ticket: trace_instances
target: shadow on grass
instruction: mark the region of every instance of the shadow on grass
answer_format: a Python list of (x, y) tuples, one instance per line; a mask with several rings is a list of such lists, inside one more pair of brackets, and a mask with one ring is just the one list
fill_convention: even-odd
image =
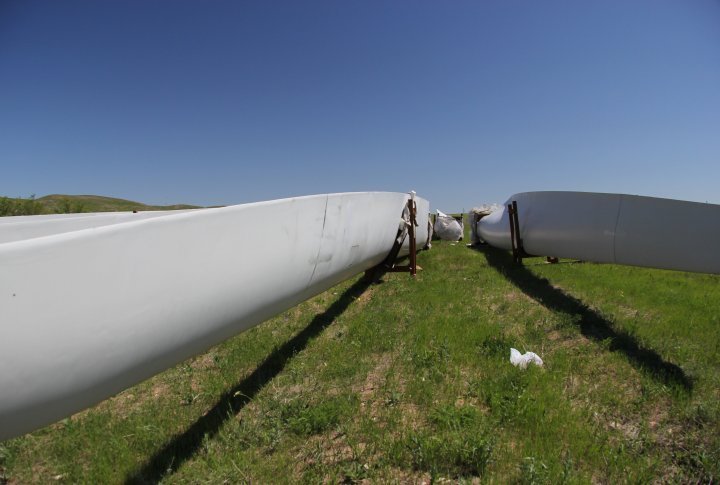
[(693, 382), (680, 367), (663, 359), (657, 352), (643, 347), (633, 336), (623, 331), (614, 329), (612, 323), (580, 300), (552, 286), (547, 279), (537, 276), (524, 266), (513, 263), (511, 256), (508, 252), (486, 246), (473, 248), (483, 252), (490, 266), (502, 274), (528, 296), (553, 311), (579, 317), (578, 326), (583, 336), (596, 341), (610, 341), (609, 350), (623, 353), (634, 366), (667, 385), (678, 386), (686, 391), (692, 391)]
[(346, 310), (350, 304), (372, 284), (370, 280), (362, 278), (348, 288), (324, 313), (315, 316), (311, 323), (291, 339), (275, 350), (248, 376), (235, 386), (225, 392), (210, 410), (181, 434), (174, 437), (158, 451), (137, 471), (125, 479), (126, 484), (156, 483), (176, 470), (196, 453), (205, 439), (214, 437), (225, 422), (241, 411), (273, 378), (279, 374), (294, 355), (303, 350), (311, 339), (318, 335)]

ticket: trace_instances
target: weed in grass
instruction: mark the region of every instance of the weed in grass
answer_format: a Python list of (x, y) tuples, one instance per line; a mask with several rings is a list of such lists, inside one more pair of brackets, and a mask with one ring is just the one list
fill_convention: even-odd
[(568, 452), (563, 453), (564, 457), (562, 459), (562, 473), (560, 477), (560, 483), (566, 483), (570, 482), (574, 474), (575, 464), (573, 459)]
[(338, 425), (341, 419), (351, 414), (358, 406), (358, 402), (355, 396), (341, 396), (331, 398), (315, 404), (296, 400), (285, 405), (281, 411), (281, 418), (289, 429), (294, 433), (301, 436), (308, 436), (321, 433)]
[(550, 482), (548, 466), (543, 462), (531, 456), (524, 458), (520, 466), (521, 477), (520, 478), (520, 483), (532, 485)]
[(529, 374), (536, 371), (533, 367), (524, 371), (514, 368), (499, 372), (480, 382), (479, 396), (489, 408), (493, 417), (502, 423), (516, 419), (523, 414), (523, 408), (529, 404), (526, 394), (529, 380)]
[(507, 356), (511, 347), (515, 344), (503, 336), (492, 335), (486, 338), (478, 345), (480, 354), (494, 357)]
[(401, 402), (402, 397), (402, 393), (396, 390), (392, 390), (387, 392), (384, 401), (385, 406), (395, 406)]
[(446, 340), (439, 342), (435, 340), (431, 340), (427, 345), (417, 344), (411, 356), (412, 363), (421, 374), (421, 379), (429, 378), (434, 381), (438, 381), (442, 379), (446, 373), (449, 361), (451, 357), (448, 344)]
[(365, 463), (361, 463), (357, 461), (353, 460), (342, 464), (341, 471), (342, 479), (342, 483), (358, 483), (368, 478), (369, 465)]
[(684, 418), (688, 424), (699, 429), (705, 428), (709, 424), (717, 421), (720, 416), (717, 402), (712, 408), (708, 403), (700, 402), (690, 407), (686, 412)]
[(450, 431), (459, 432), (477, 425), (481, 419), (481, 414), (476, 408), (469, 406), (444, 405), (433, 410), (429, 416), (430, 422), (434, 424), (437, 429), (444, 431)]
[(396, 465), (403, 466), (410, 463), (414, 470), (430, 472), (434, 478), (442, 475), (455, 477), (480, 476), (484, 473), (492, 453), (492, 446), (489, 439), (483, 435), (472, 435), (452, 433), (442, 434), (434, 434), (426, 432), (419, 432), (410, 434), (395, 445), (395, 452), (393, 456)]

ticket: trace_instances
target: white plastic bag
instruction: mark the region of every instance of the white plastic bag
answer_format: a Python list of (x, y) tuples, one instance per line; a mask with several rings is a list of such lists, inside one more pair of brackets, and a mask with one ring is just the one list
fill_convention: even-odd
[(532, 352), (527, 352), (524, 354), (522, 354), (517, 350), (511, 347), (510, 352), (510, 361), (513, 365), (521, 368), (522, 369), (526, 369), (529, 364), (532, 363), (541, 367), (543, 366), (543, 362), (541, 358), (536, 354)]
[(462, 225), (451, 216), (449, 216), (438, 210), (434, 226), (434, 233), (441, 239), (451, 241), (457, 241), (462, 239), (463, 233)]

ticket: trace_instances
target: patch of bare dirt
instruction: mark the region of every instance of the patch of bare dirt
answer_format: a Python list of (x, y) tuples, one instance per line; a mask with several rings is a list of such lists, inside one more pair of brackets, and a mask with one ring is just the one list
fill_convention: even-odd
[(368, 412), (372, 418), (377, 418), (379, 412), (380, 400), (377, 395), (377, 390), (382, 387), (386, 380), (388, 371), (392, 363), (392, 355), (388, 353), (377, 356), (375, 366), (368, 374), (364, 382), (358, 391), (361, 408), (364, 412)]
[(654, 407), (647, 417), (647, 425), (650, 430), (655, 430), (665, 422), (667, 418), (668, 414), (667, 410), (669, 406), (669, 403), (662, 401), (656, 403)]
[(367, 305), (367, 304), (372, 298), (375, 292), (375, 286), (370, 286), (358, 296), (354, 299), (358, 309), (362, 308)]
[(388, 475), (387, 479), (389, 483), (402, 483), (407, 484), (428, 485), (434, 481), (430, 473), (397, 468), (392, 468), (388, 470)]
[(296, 477), (301, 476), (304, 470), (310, 466), (317, 465), (331, 466), (350, 461), (356, 460), (364, 453), (367, 448), (367, 444), (360, 442), (353, 448), (348, 442), (345, 433), (336, 430), (331, 432), (311, 437), (295, 452), (296, 464), (293, 471)]
[(632, 421), (620, 418), (612, 419), (607, 421), (607, 427), (616, 431), (618, 431), (623, 435), (625, 439), (634, 440), (638, 438), (640, 430), (640, 428), (638, 424)]
[(169, 392), (169, 387), (167, 383), (162, 382), (158, 382), (152, 386), (151, 394), (155, 400), (161, 397), (166, 396)]
[(203, 370), (211, 368), (217, 366), (215, 361), (217, 354), (215, 351), (210, 351), (191, 360), (189, 364), (193, 370)]
[(404, 402), (399, 405), (402, 426), (400, 427), (403, 429), (416, 431), (423, 425), (423, 418), (416, 404)]

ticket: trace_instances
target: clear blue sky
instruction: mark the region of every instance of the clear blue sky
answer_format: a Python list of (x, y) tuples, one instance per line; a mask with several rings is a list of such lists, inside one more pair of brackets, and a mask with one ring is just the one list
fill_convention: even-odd
[(56, 193), (109, 195), (153, 203), (229, 204), (316, 193), (371, 190), (416, 191), (441, 210), (454, 211), (484, 202), (502, 202), (512, 193), (530, 190), (577, 190), (630, 193), (720, 203), (720, 2), (708, 0), (522, 1), (149, 1), (59, 1), (7, 0), (0, 2), (0, 194), (14, 196)]

